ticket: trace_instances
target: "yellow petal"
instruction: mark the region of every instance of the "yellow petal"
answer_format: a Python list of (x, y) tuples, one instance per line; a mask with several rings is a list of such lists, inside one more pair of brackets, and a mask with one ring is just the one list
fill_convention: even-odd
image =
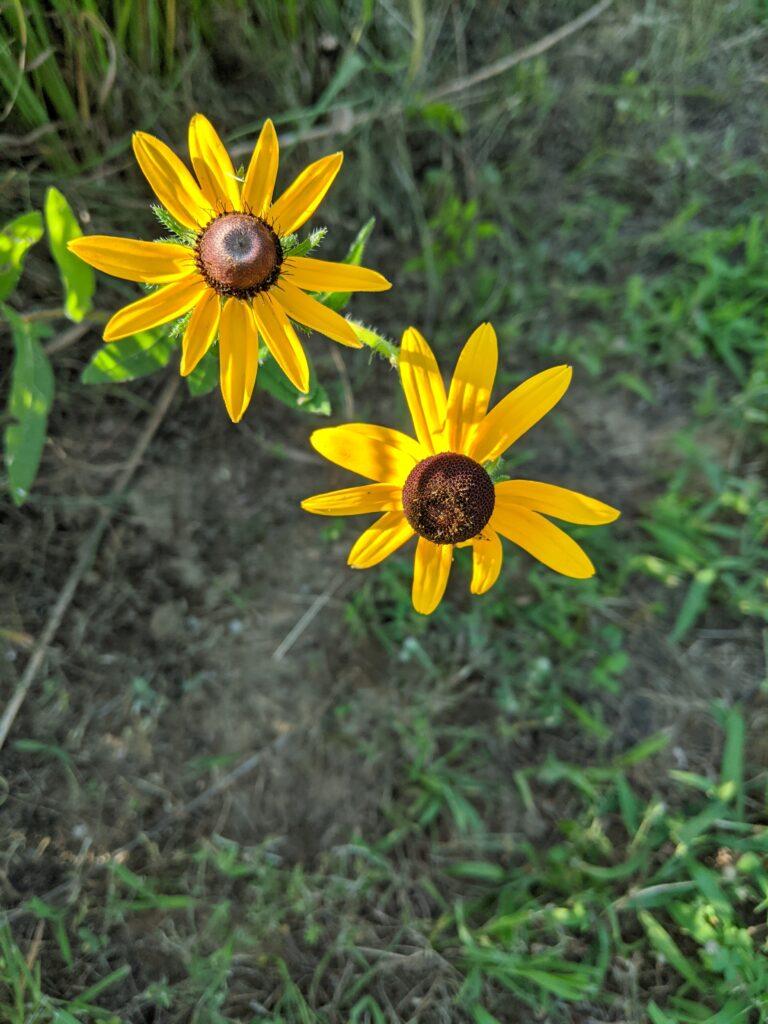
[(348, 563), (351, 567), (359, 569), (369, 568), (381, 562), (405, 543), (413, 536), (413, 531), (402, 511), (388, 511), (360, 536), (351, 549), (348, 558)]
[(416, 550), (412, 591), (412, 600), (414, 608), (419, 614), (430, 615), (439, 604), (444, 594), (448, 580), (453, 554), (453, 545), (436, 545), (420, 536)]
[(445, 449), (443, 431), (446, 417), (447, 403), (444, 384), (434, 354), (424, 338), (415, 328), (411, 327), (403, 335), (399, 358), (399, 366), (402, 385), (418, 439), (430, 454)]
[(314, 431), (310, 438), (311, 444), (321, 455), (340, 466), (369, 479), (385, 483), (402, 484), (415, 465), (424, 455), (414, 440), (393, 429), (366, 424), (346, 424), (338, 427), (324, 428)]
[(568, 388), (572, 374), (572, 367), (561, 365), (542, 372), (526, 380), (503, 399), (489, 412), (477, 428), (467, 454), (480, 463), (494, 460), (553, 408)]
[(220, 316), (220, 302), (218, 294), (214, 291), (209, 289), (202, 299), (197, 303), (184, 333), (182, 344), (182, 355), (180, 367), (181, 376), (187, 376), (192, 372), (210, 347), (216, 335), (218, 329)]
[(133, 149), (139, 165), (160, 202), (180, 224), (195, 230), (206, 225), (214, 214), (214, 210), (183, 163), (166, 144), (151, 135), (137, 131), (133, 136)]
[(258, 339), (252, 310), (250, 304), (237, 299), (229, 299), (224, 306), (221, 315), (219, 334), (220, 366), (220, 385), (223, 398), (231, 420), (236, 423), (241, 419), (249, 404), (254, 389), (258, 366)]
[(331, 516), (352, 515), (376, 512), (402, 510), (402, 488), (397, 485), (381, 483), (370, 483), (365, 485), (343, 489), (316, 495), (302, 501), (301, 506), (304, 510), (312, 513)]
[(196, 275), (185, 277), (178, 281), (165, 286), (123, 308), (114, 314), (105, 327), (103, 336), (105, 341), (113, 341), (160, 325), (181, 316), (187, 312), (202, 298), (208, 287), (202, 278)]
[(586, 495), (551, 484), (528, 480), (516, 479), (501, 482), (495, 485), (496, 505), (517, 505), (570, 523), (588, 525), (599, 525), (611, 522), (618, 518), (620, 514), (619, 510)]
[(590, 560), (580, 546), (558, 527), (539, 514), (526, 508), (497, 503), (489, 525), (504, 537), (516, 544), (553, 570), (566, 576), (579, 579), (591, 577), (596, 572)]
[(268, 118), (265, 122), (253, 152), (246, 175), (241, 197), (243, 209), (261, 217), (271, 204), (278, 167), (279, 149), (276, 132), (272, 121)]
[(341, 316), (284, 279), (280, 276), (276, 287), (270, 289), (270, 295), (281, 305), (288, 315), (298, 322), (340, 343), (353, 348), (359, 348), (363, 345), (357, 338), (349, 322)]
[(128, 280), (154, 284), (167, 283), (196, 272), (194, 251), (188, 247), (172, 243), (150, 242), (107, 236), (83, 236), (68, 242), (68, 248), (84, 261), (97, 269), (114, 276)]
[(490, 526), (486, 526), (481, 534), (471, 541), (473, 552), (473, 571), (471, 583), (471, 593), (477, 595), (485, 594), (497, 581), (502, 565), (502, 547), (498, 534)]
[(391, 283), (376, 271), (354, 265), (301, 257), (289, 257), (284, 261), (281, 273), (285, 275), (292, 283), (302, 289), (315, 292), (378, 292), (391, 288)]
[(267, 217), (279, 235), (284, 236), (299, 229), (311, 216), (326, 194), (341, 166), (343, 159), (343, 153), (339, 152), (323, 158), (311, 164), (302, 172), (269, 209)]
[(449, 390), (447, 408), (447, 437), (450, 450), (457, 452), (466, 452), (479, 424), (483, 419), (486, 413), (496, 373), (498, 354), (496, 335), (491, 323), (484, 323), (475, 330), (465, 345), (459, 357)]
[(303, 393), (308, 393), (310, 372), (306, 355), (293, 327), (278, 302), (273, 302), (268, 294), (258, 294), (253, 301), (253, 309), (256, 319), (257, 326), (270, 352), (282, 370), (294, 386)]
[(203, 193), (208, 201), (217, 212), (240, 210), (240, 188), (232, 162), (220, 138), (212, 125), (204, 115), (196, 114), (190, 119), (188, 138), (189, 149), (192, 163)]

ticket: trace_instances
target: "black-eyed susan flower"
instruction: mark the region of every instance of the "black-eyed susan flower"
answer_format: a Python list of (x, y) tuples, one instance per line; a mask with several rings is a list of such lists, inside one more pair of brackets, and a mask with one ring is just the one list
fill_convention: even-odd
[(569, 386), (572, 370), (560, 365), (531, 377), (487, 411), (496, 371), (498, 354), (496, 336), (491, 324), (483, 324), (472, 334), (461, 353), (447, 394), (433, 353), (422, 335), (412, 327), (404, 333), (399, 358), (401, 381), (417, 437), (390, 428), (358, 423), (316, 430), (310, 440), (317, 451), (331, 461), (373, 482), (308, 498), (301, 505), (308, 512), (334, 516), (368, 513), (384, 513), (356, 540), (347, 559), (351, 567), (363, 569), (376, 565), (417, 535), (412, 596), (416, 611), (429, 615), (443, 599), (455, 546), (471, 545), (473, 552), (472, 594), (484, 594), (497, 581), (502, 563), (502, 536), (560, 574), (579, 579), (594, 575), (594, 566), (582, 548), (547, 517), (576, 524), (599, 525), (613, 521), (621, 513), (598, 500), (553, 484), (521, 479), (509, 479), (494, 483), (485, 466), (495, 461), (558, 402)]
[(251, 399), (257, 374), (259, 334), (288, 379), (303, 393), (309, 389), (309, 365), (292, 320), (353, 348), (361, 345), (348, 321), (307, 293), (324, 292), (382, 291), (391, 286), (383, 276), (371, 269), (284, 253), (283, 241), (302, 227), (318, 207), (341, 167), (343, 155), (340, 151), (310, 164), (274, 202), (272, 198), (278, 169), (278, 139), (271, 119), (265, 122), (243, 180), (238, 179), (230, 157), (212, 125), (202, 114), (195, 114), (189, 124), (189, 149), (195, 177), (163, 141), (140, 131), (133, 135), (133, 149), (139, 164), (162, 206), (186, 233), (186, 244), (105, 236), (82, 237), (70, 242), (69, 248), (90, 265), (115, 276), (160, 287), (115, 313), (104, 328), (104, 340), (109, 342), (167, 323), (191, 312), (182, 339), (181, 375), (189, 375), (218, 336), (220, 355), (220, 386), (227, 410), (234, 423), (241, 419)]

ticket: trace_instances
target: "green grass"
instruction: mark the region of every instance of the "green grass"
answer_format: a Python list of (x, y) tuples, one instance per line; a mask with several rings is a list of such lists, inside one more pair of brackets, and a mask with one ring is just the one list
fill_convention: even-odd
[[(411, 322), (423, 328), (448, 367), (475, 324), (492, 319), (503, 346), (497, 393), (546, 365), (573, 363), (576, 383), (558, 410), (510, 452), (512, 471), (585, 489), (623, 509), (617, 525), (574, 532), (599, 566), (597, 578), (574, 586), (507, 550), (501, 582), (482, 600), (468, 597), (469, 557), (459, 551), (447, 600), (428, 621), (411, 612), (409, 554), (362, 575), (324, 610), (307, 655), (285, 671), (257, 665), (238, 696), (266, 766), (234, 787), (248, 810), (224, 796), (154, 836), (142, 831), (253, 753), (249, 743), (174, 746), (179, 733), (224, 713), (230, 679), (211, 666), (240, 655), (226, 624), (266, 607), (252, 577), (231, 567), (290, 513), (297, 464), (262, 457), (259, 407), (237, 438), (244, 463), (227, 463), (234, 440), (202, 416), (215, 394), (186, 403), (154, 458), (169, 473), (179, 452), (206, 463), (203, 494), (190, 464), (179, 469), (205, 510), (193, 540), (148, 534), (133, 505), (117, 528), (0, 765), (8, 850), (1, 863), (11, 917), (0, 931), (0, 1018), (10, 1024), (163, 1021), (353, 1024), (630, 1021), (634, 1024), (750, 1024), (768, 1021), (768, 487), (768, 182), (763, 71), (768, 25), (762, 4), (679, 0), (641, 7), (619, 0), (593, 27), (483, 86), (434, 102), (430, 90), (541, 36), (586, 8), (572, 0), (551, 5), (419, 3), (224, 3), (213, 17), (204, 5), (123, 1), (105, 5), (21, 2), (0, 11), (0, 79), (15, 98), (3, 128), (18, 141), (2, 174), (4, 220), (36, 206), (53, 181), (94, 228), (152, 237), (144, 187), (129, 162), (129, 132), (139, 126), (181, 143), (188, 114), (203, 108), (235, 144), (247, 145), (264, 115), (298, 134), (352, 113), (372, 115), (350, 134), (287, 148), (289, 168), (343, 143), (347, 162), (334, 193), (322, 255), (340, 259), (361, 222), (378, 218), (365, 257), (396, 281), (392, 294), (359, 307), (394, 338)], [(55, 365), (57, 394), (38, 492), (12, 522), (24, 553), (2, 552), (14, 597), (0, 606), (1, 633), (38, 630), (44, 579), (58, 580), (74, 557), (78, 502), (101, 487), (67, 475), (65, 458), (100, 461), (104, 434), (155, 394), (140, 382), (87, 398), (77, 379), (97, 334)], [(386, 364), (359, 356), (346, 362), (359, 418), (395, 422), (404, 409)], [(297, 512), (291, 525), (314, 550), (294, 585), (300, 597), (320, 591), (318, 565), (336, 572), (355, 523), (306, 524)], [(182, 651), (141, 640), (156, 604), (186, 600), (217, 654), (194, 634)], [(245, 519), (221, 492), (254, 467), (276, 486), (274, 503)], [(55, 270), (31, 248), (15, 309), (43, 308), (58, 290)], [(262, 397), (270, 442), (303, 450), (308, 421), (276, 414)], [(177, 581), (195, 545), (211, 578), (205, 598), (191, 598)], [(291, 705), (313, 686), (312, 671), (329, 689), (305, 723), (292, 723)], [(327, 354), (317, 365), (336, 417), (342, 417), (344, 386)], [(331, 810), (323, 818), (312, 781), (327, 779)], [(282, 717), (294, 725), (283, 746), (265, 736)], [(99, 280), (99, 306), (116, 306), (117, 288)], [(113, 580), (124, 576), (147, 583), (127, 596)], [(26, 35), (26, 72), (18, 74), (20, 18)], [(213, 508), (218, 540), (203, 530)]]

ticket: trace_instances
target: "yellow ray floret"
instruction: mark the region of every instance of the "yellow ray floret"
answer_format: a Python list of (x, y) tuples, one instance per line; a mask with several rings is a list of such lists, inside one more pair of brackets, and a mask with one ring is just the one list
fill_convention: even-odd
[(547, 517), (581, 525), (602, 525), (617, 519), (620, 511), (592, 497), (549, 483), (516, 478), (493, 483), (484, 466), (497, 459), (556, 405), (567, 389), (573, 372), (569, 366), (558, 366), (532, 376), (488, 410), (499, 356), (494, 327), (485, 323), (472, 334), (460, 354), (447, 392), (431, 347), (414, 327), (403, 334), (399, 360), (401, 382), (416, 434), (414, 438), (392, 428), (358, 423), (316, 430), (310, 439), (318, 452), (336, 464), (367, 479), (368, 483), (306, 498), (301, 507), (321, 516), (379, 513), (379, 518), (360, 535), (347, 558), (353, 568), (372, 568), (417, 535), (412, 596), (415, 610), (428, 615), (438, 606), (446, 589), (455, 546), (471, 546), (473, 553), (472, 594), (485, 594), (498, 579), (502, 564), (502, 536), (559, 574), (580, 580), (594, 575), (594, 566), (582, 548)]
[(133, 135), (135, 157), (160, 203), (177, 223), (187, 243), (141, 241), (100, 235), (74, 239), (68, 247), (87, 263), (116, 277), (161, 287), (118, 311), (107, 323), (104, 340), (114, 341), (191, 314), (184, 329), (180, 373), (189, 375), (218, 338), (219, 342), (221, 392), (229, 415), (235, 423), (244, 415), (252, 396), (258, 365), (259, 336), (293, 385), (303, 393), (309, 389), (309, 365), (294, 322), (350, 347), (362, 347), (350, 323), (309, 293), (378, 292), (392, 286), (382, 275), (368, 268), (284, 254), (281, 240), (300, 229), (318, 208), (341, 167), (343, 155), (336, 152), (309, 165), (275, 201), (274, 193), (279, 161), (278, 139), (273, 123), (267, 119), (256, 143), (243, 181), (239, 179), (226, 149), (211, 123), (199, 113), (189, 123), (188, 146), (194, 175), (163, 141), (140, 131)]

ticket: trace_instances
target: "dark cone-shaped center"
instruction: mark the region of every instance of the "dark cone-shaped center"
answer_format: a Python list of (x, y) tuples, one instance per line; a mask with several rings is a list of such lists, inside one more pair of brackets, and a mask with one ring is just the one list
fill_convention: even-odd
[(198, 269), (208, 284), (221, 295), (247, 299), (270, 287), (278, 277), (283, 256), (279, 239), (271, 227), (259, 218), (247, 213), (225, 213), (215, 218), (199, 235), (196, 246), (196, 256)]
[(468, 540), (478, 535), (489, 522), (495, 506), (495, 489), (490, 477), (481, 465), (465, 455), (454, 453), (440, 453), (418, 463), (407, 477), (402, 494), (404, 512), (410, 524), (419, 535), (437, 544), (453, 544)]

